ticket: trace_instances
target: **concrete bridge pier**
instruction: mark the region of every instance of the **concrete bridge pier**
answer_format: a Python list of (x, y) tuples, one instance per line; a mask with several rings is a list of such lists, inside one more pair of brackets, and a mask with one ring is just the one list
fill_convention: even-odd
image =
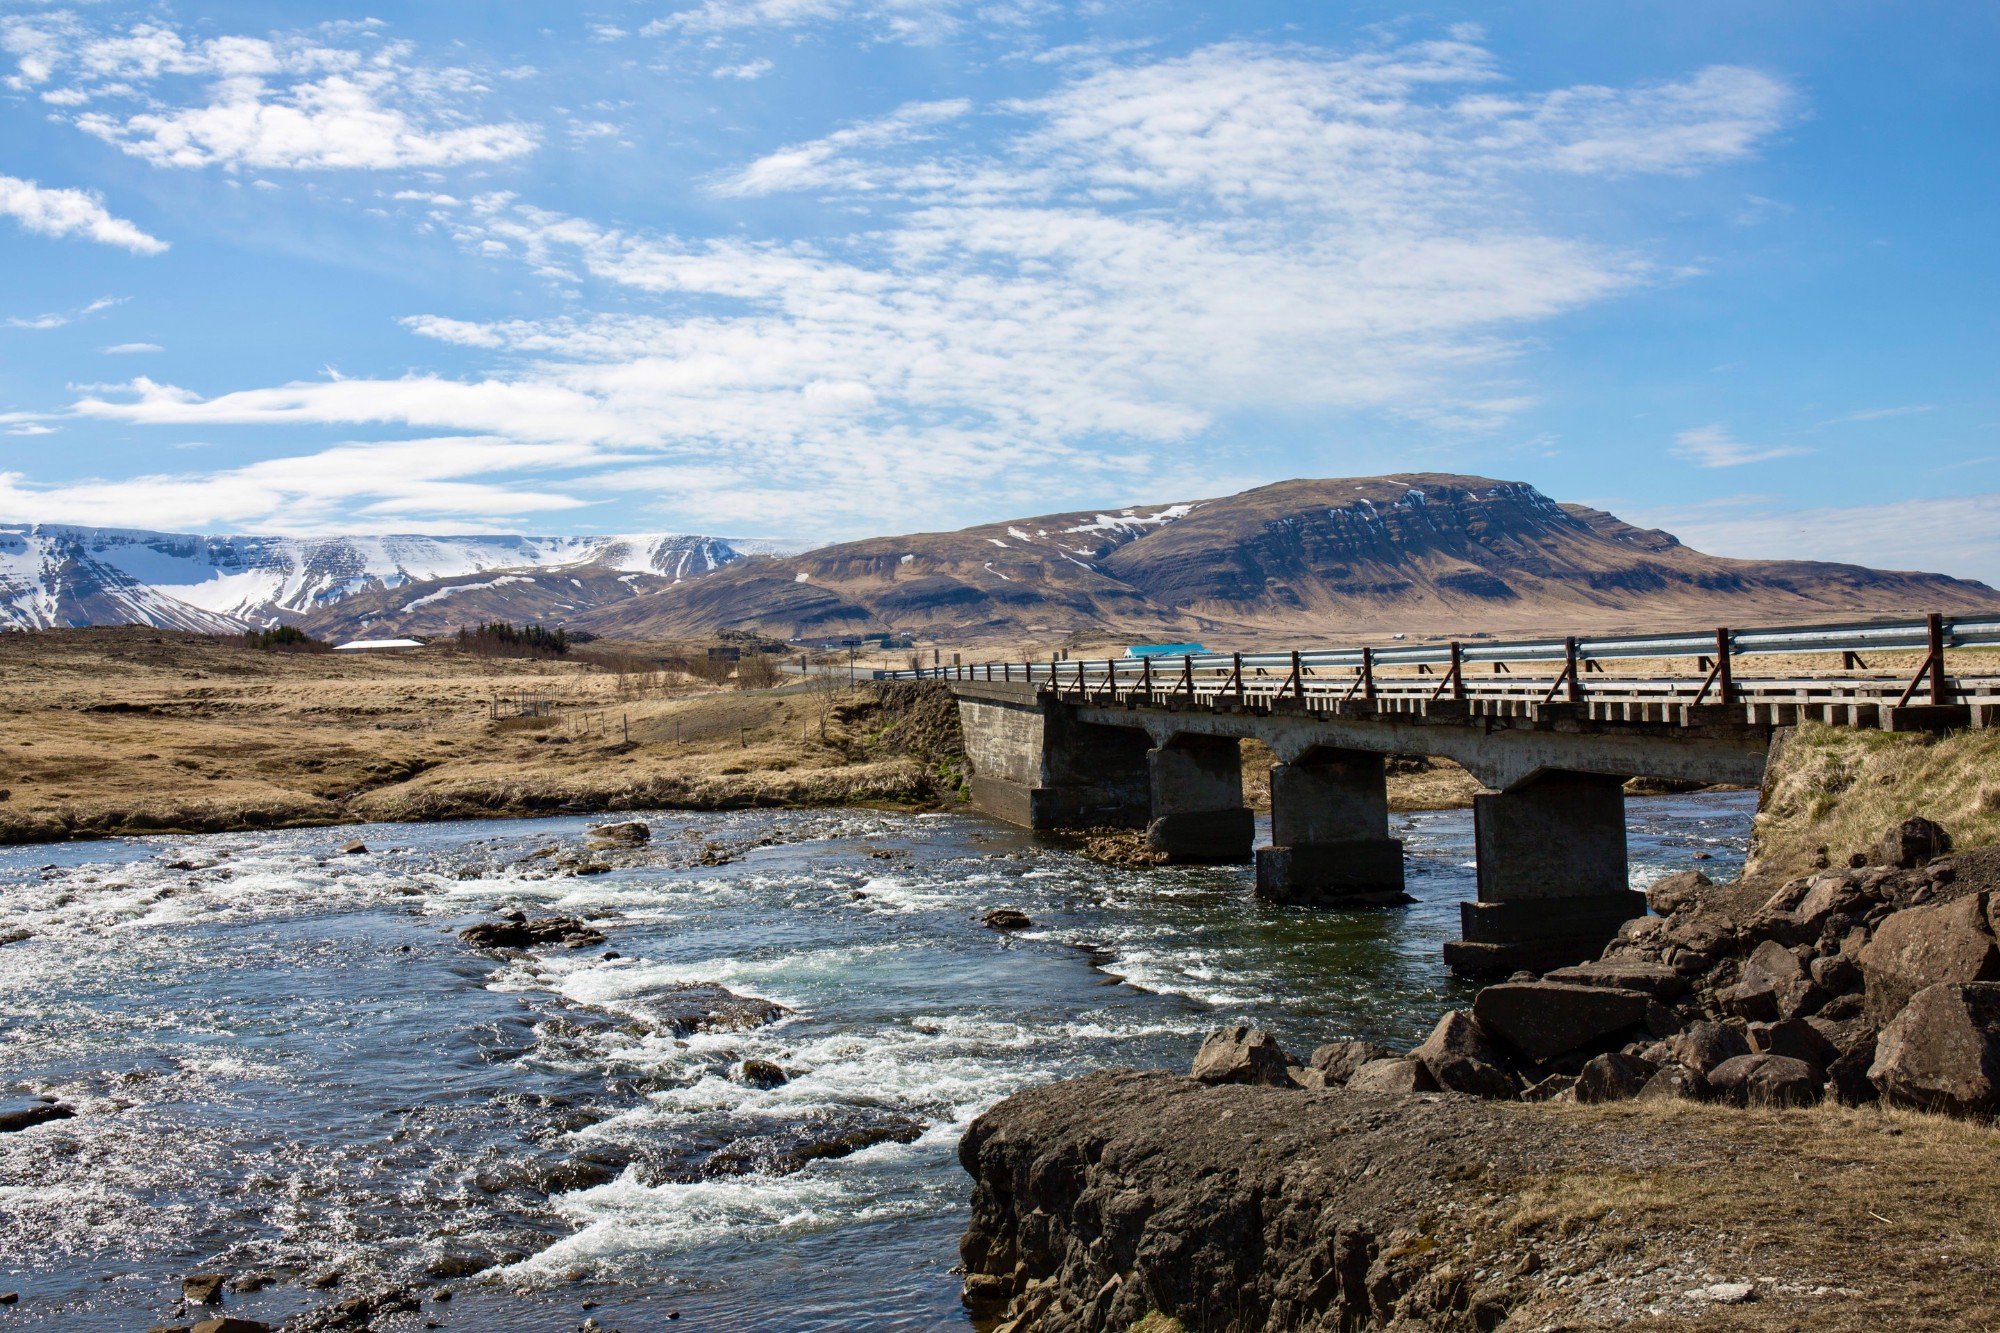
[(1297, 759), (1271, 767), (1272, 846), (1256, 851), (1256, 894), (1275, 903), (1336, 907), (1391, 905), (1411, 901), (1405, 892), (1401, 841), (1388, 837), (1385, 756), (1376, 752), (1315, 747)]
[(1240, 740), (1231, 736), (1184, 733), (1171, 735), (1148, 753), (1151, 819), (1146, 826), (1146, 845), (1177, 863), (1247, 862), (1253, 857), (1254, 817), (1243, 801)]
[(1646, 913), (1644, 894), (1629, 889), (1622, 777), (1562, 771), (1546, 771), (1515, 788), (1474, 798), (1478, 901), (1461, 904), (1462, 939), (1445, 944), (1445, 958), (1452, 970), (1471, 975), (1504, 975), (1518, 969), (1545, 970), (1596, 958), (1626, 920)]

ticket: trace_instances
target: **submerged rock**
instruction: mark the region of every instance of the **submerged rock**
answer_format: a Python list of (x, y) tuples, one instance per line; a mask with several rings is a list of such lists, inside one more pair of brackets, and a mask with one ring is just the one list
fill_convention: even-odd
[(1003, 931), (1011, 931), (1032, 928), (1033, 921), (1024, 913), (1016, 909), (1008, 908), (996, 908), (985, 912), (982, 918), (983, 924), (990, 928)]
[(588, 842), (594, 845), (635, 847), (647, 844), (651, 837), (650, 827), (638, 820), (594, 827), (588, 831)]
[(221, 1303), (228, 1274), (210, 1274), (187, 1275), (182, 1280), (182, 1295), (184, 1300), (192, 1304), (207, 1305)]
[(0, 1100), (0, 1133), (16, 1132), (56, 1120), (73, 1118), (76, 1112), (70, 1107), (38, 1098), (30, 1099)]
[(647, 1031), (683, 1037), (697, 1030), (740, 1030), (765, 1025), (791, 1012), (787, 1007), (759, 997), (740, 995), (712, 982), (680, 983), (621, 1002), (621, 1009)]

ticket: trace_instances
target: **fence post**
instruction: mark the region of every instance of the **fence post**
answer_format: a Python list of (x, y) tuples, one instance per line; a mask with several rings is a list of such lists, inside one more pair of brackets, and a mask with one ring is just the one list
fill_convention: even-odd
[(1945, 646), (1942, 616), (1936, 613), (1927, 615), (1927, 632), (1931, 673), (1931, 704), (1941, 706), (1950, 703), (1945, 670)]

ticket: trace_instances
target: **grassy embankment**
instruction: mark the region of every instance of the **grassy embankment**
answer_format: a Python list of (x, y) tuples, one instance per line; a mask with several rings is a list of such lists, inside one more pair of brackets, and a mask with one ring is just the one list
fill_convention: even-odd
[[(580, 662), (479, 657), (443, 652), (361, 657), (261, 652), (234, 642), (122, 627), (0, 636), (0, 842), (25, 842), (167, 830), (208, 831), (383, 820), (414, 820), (657, 807), (716, 808), (864, 803), (927, 804), (951, 797), (959, 779), (938, 719), (908, 699), (883, 701), (873, 691), (809, 686), (738, 692), (672, 672), (623, 673)], [(540, 715), (516, 715), (525, 700), (541, 704)]]

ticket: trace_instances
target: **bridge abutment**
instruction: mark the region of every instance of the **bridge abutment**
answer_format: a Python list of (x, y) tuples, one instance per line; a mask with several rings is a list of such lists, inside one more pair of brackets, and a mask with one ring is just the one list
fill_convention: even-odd
[(1256, 851), (1256, 894), (1276, 903), (1337, 907), (1386, 905), (1411, 901), (1405, 893), (1401, 841), (1387, 836), (1388, 810), (1384, 756), (1379, 753), (1318, 747), (1296, 761), (1275, 764), (1270, 773), (1273, 846)]
[(1474, 798), (1478, 901), (1461, 905), (1462, 939), (1445, 945), (1445, 959), (1454, 971), (1474, 975), (1503, 975), (1522, 968), (1540, 971), (1596, 958), (1626, 920), (1646, 913), (1645, 896), (1629, 888), (1622, 777), (1554, 770), (1517, 788)]
[(1179, 863), (1249, 862), (1254, 841), (1254, 817), (1243, 801), (1241, 746), (1235, 737), (1180, 733), (1148, 753), (1152, 818), (1145, 828), (1148, 847)]
[(1077, 720), (1073, 710), (1050, 699), (979, 698), (959, 696), (962, 729), (972, 764), (971, 796), (974, 807), (1007, 822), (1035, 830), (1098, 827), (1144, 828), (1152, 808), (1148, 759), (1152, 741), (1144, 730), (1098, 725)]

